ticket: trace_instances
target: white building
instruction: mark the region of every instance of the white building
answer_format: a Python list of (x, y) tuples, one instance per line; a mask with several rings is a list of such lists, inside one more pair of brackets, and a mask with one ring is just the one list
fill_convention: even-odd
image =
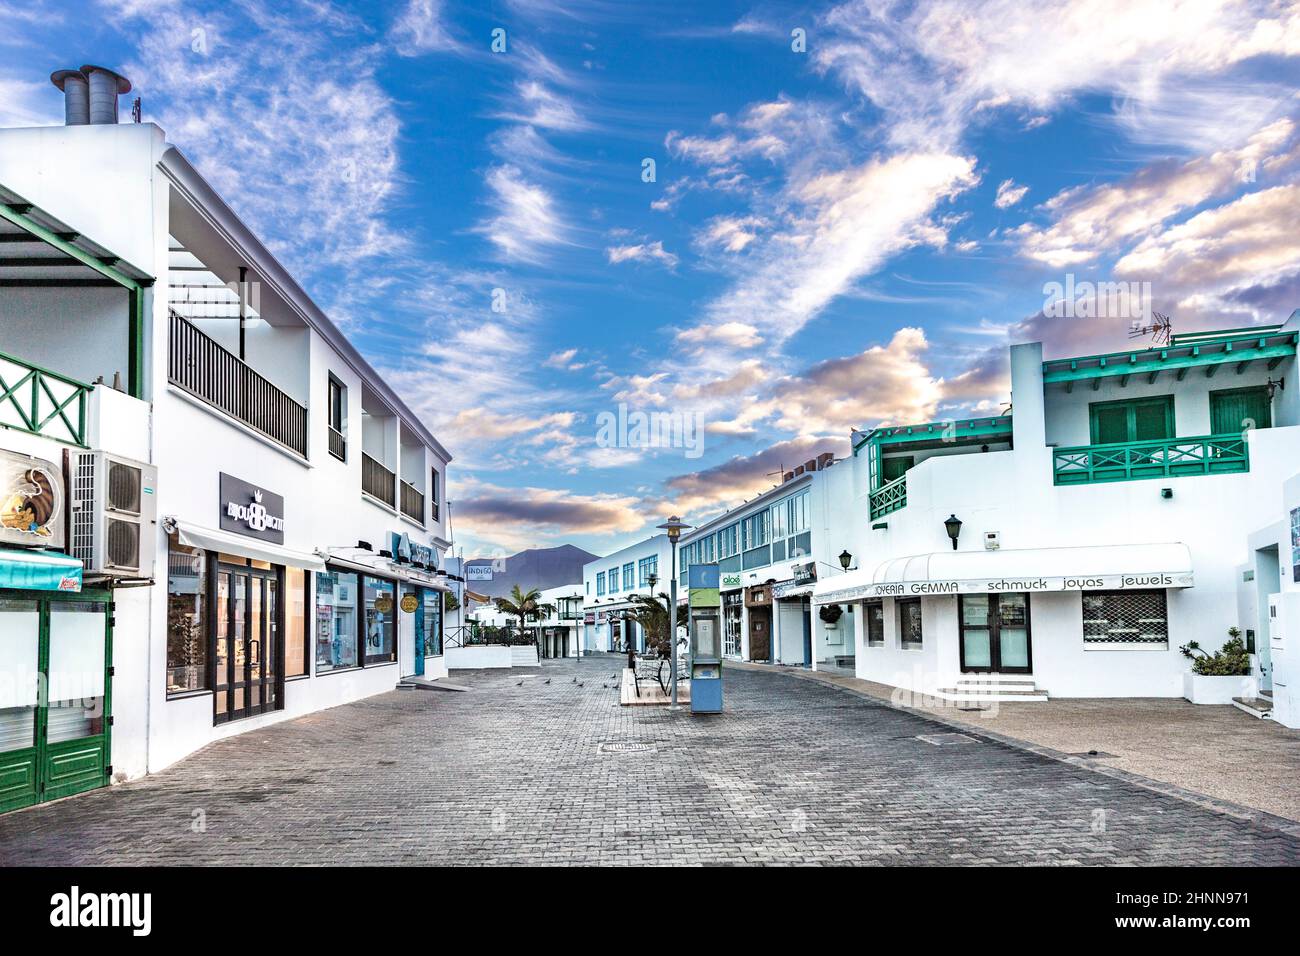
[[(0, 131), (0, 269), (0, 376), (38, 406), (38, 414), (0, 413), (0, 448), (52, 461), (59, 479), (65, 449), (74, 468), (106, 469), (113, 462), (82, 458), (88, 450), (120, 455), (102, 495), (74, 514), (71, 541), (45, 541), (50, 552), (77, 546), (78, 535), (95, 528), (112, 552), (131, 522), (141, 544), (115, 570), (106, 556), (85, 569), (86, 587), (72, 605), (55, 591), (0, 590), (7, 652), (0, 652), (0, 676), (20, 678), (38, 665), (101, 676), (83, 681), (107, 718), (38, 719), (22, 693), (0, 697), (0, 762), (29, 767), (18, 792), (0, 791), (0, 810), (65, 794), (58, 767), (35, 766), (36, 756), (58, 741), (75, 755), (81, 789), (161, 769), (212, 740), (391, 689), (405, 676), (445, 676), (441, 653), (443, 575), (435, 570), (448, 543), (441, 509), (449, 453), (156, 125), (104, 123)], [(32, 552), (11, 546), (0, 559), (12, 566)], [(60, 490), (76, 504), (81, 470)], [(112, 73), (90, 71), (91, 83), (119, 82)], [(125, 491), (112, 482), (144, 474)], [(93, 383), (117, 379), (125, 392)]]
[[(630, 617), (638, 606), (635, 596), (645, 597), (667, 593), (670, 585), (672, 560), (670, 543), (666, 534), (658, 534), (583, 565), (583, 611), (582, 646), (585, 651), (624, 652), (630, 639), (638, 653), (645, 650), (645, 630)], [(684, 575), (679, 582), (679, 602), (685, 600)], [(651, 587), (652, 576), (656, 583)]]
[[(856, 556), (857, 571), (817, 582), (814, 602), (855, 608), (857, 676), (950, 699), (1152, 696), (1181, 697), (1189, 664), (1178, 649), (1190, 640), (1217, 651), (1238, 619), (1238, 581), (1247, 558), (1245, 532), (1264, 529), (1251, 544), (1251, 558), (1284, 548), (1278, 489), (1300, 469), (1300, 391), (1295, 358), (1300, 322), (1295, 315), (1283, 326), (1177, 336), (1167, 345), (1122, 353), (1044, 360), (1039, 342), (1011, 348), (1012, 415), (876, 429), (854, 443), (852, 494), (843, 501), (829, 550), (841, 546)], [(1243, 627), (1260, 631), (1260, 607)], [(1269, 592), (1277, 590), (1277, 566), (1271, 566)]]
[(844, 574), (838, 556), (844, 544), (837, 528), (839, 504), (851, 494), (850, 468), (838, 467), (829, 452), (785, 472), (780, 485), (684, 534), (680, 544), (681, 588), (686, 580), (686, 568), (697, 563), (718, 563), (720, 576), (725, 657), (739, 660), (803, 666), (815, 668), (853, 667), (853, 607), (842, 620), (828, 622), (814, 612), (811, 597), (816, 581)]

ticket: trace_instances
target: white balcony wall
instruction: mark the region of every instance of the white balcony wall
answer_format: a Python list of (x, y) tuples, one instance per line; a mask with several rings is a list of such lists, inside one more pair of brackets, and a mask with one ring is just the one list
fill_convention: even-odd
[(129, 366), (129, 312), (128, 291), (120, 288), (38, 288), (0, 287), (0, 350), (21, 360), (85, 383), (91, 383), (100, 376), (111, 385), (115, 372), (120, 374), (123, 388), (127, 387)]

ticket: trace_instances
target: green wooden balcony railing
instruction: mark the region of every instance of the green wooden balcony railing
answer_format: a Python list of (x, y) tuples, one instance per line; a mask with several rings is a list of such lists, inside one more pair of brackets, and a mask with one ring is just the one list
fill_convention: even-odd
[(882, 516), (901, 509), (906, 506), (907, 500), (906, 473), (882, 486), (870, 495), (870, 516), (872, 520)]
[(1249, 470), (1247, 441), (1241, 433), (1111, 444), (1056, 448), (1053, 455), (1054, 484), (1059, 485), (1093, 483), (1198, 475), (1245, 472)]
[(0, 425), (79, 446), (85, 446), (87, 407), (91, 386), (36, 366), (0, 351)]

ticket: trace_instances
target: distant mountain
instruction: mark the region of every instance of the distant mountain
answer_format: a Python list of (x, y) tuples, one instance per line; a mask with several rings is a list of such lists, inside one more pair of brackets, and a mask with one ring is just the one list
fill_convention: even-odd
[[(516, 583), (524, 592), (533, 587), (543, 590), (569, 584), (582, 584), (583, 566), (599, 557), (573, 545), (564, 545), (554, 548), (526, 550), (505, 559), (466, 559), (466, 586), (473, 591), (492, 597), (508, 596)], [(479, 580), (474, 577), (474, 567), (493, 568), (492, 580)]]

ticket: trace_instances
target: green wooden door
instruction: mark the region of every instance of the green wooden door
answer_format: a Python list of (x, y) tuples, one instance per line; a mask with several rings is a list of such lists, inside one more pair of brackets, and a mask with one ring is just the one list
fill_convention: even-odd
[(887, 483), (900, 477), (915, 465), (915, 456), (897, 456), (883, 459), (883, 483)]
[(12, 596), (0, 596), (0, 669), (10, 685), (0, 692), (0, 812), (64, 797), (106, 785), (109, 776), (110, 746), (112, 605), (105, 595)]
[(1248, 388), (1219, 390), (1210, 393), (1211, 425), (1213, 435), (1239, 434), (1249, 428), (1271, 428), (1271, 404), (1266, 386)]

